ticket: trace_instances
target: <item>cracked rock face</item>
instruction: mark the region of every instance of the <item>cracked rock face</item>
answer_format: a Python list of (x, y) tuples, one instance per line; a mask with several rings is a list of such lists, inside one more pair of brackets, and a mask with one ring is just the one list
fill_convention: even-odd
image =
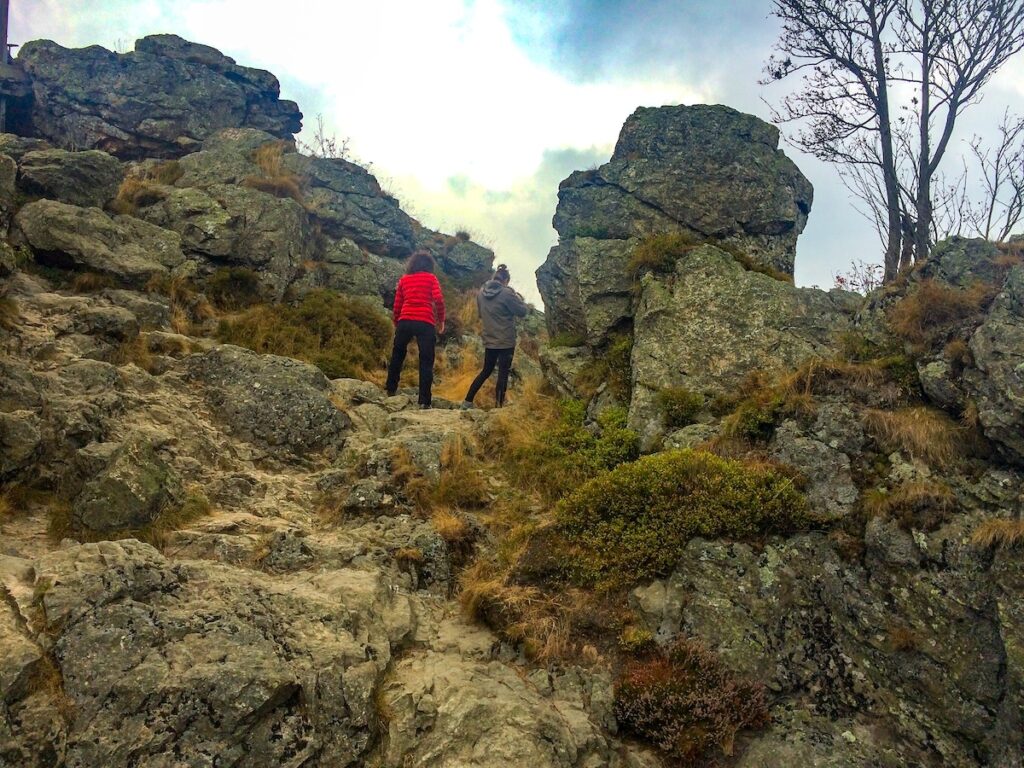
[(80, 149), (99, 149), (126, 160), (144, 157), (179, 157), (198, 148), (203, 139), (225, 127), (252, 127), (288, 140), (301, 129), (301, 114), (294, 102), (279, 99), (279, 81), (269, 72), (240, 66), (211, 47), (190, 43), (174, 35), (154, 35), (138, 40), (134, 52), (119, 55), (97, 46), (70, 50), (50, 41), (32, 41), (19, 50), (18, 61), (30, 77), (33, 93), (32, 122), (35, 132), (59, 146)]
[[(629, 295), (623, 274), (631, 250), (639, 240), (654, 234), (677, 232), (738, 247), (756, 261), (792, 275), (796, 241), (806, 222), (814, 194), (809, 182), (779, 148), (779, 130), (757, 118), (722, 106), (697, 105), (638, 109), (623, 126), (612, 160), (595, 170), (575, 172), (560, 184), (559, 201), (553, 222), (560, 240), (537, 273), (538, 284), (548, 315), (550, 333), (568, 332), (589, 337), (601, 334), (608, 316)], [(592, 255), (597, 247), (587, 240), (601, 240), (607, 265), (594, 265)]]

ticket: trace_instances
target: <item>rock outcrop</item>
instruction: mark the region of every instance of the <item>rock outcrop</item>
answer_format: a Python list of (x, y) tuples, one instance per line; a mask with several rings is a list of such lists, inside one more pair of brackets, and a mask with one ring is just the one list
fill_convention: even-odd
[(552, 334), (571, 333), (593, 339), (601, 334), (628, 303), (629, 282), (624, 272), (631, 252), (644, 237), (676, 231), (701, 240), (717, 241), (738, 247), (756, 261), (790, 275), (793, 271), (796, 239), (806, 223), (812, 200), (812, 186), (778, 147), (779, 130), (757, 118), (722, 106), (697, 105), (638, 109), (623, 126), (611, 161), (595, 170), (575, 172), (562, 182), (554, 222), (560, 240), (536, 274)]
[(279, 99), (280, 85), (271, 73), (241, 66), (209, 46), (191, 43), (173, 35), (155, 35), (140, 39), (132, 53), (117, 54), (97, 46), (70, 50), (50, 41), (33, 41), (21, 47), (17, 60), (30, 77), (32, 92), (31, 123), (34, 131), (59, 147), (102, 150), (123, 159), (150, 157), (177, 157), (196, 150), (202, 141), (222, 128), (244, 126), (259, 129), (288, 140), (301, 129), (301, 114), (294, 102)]

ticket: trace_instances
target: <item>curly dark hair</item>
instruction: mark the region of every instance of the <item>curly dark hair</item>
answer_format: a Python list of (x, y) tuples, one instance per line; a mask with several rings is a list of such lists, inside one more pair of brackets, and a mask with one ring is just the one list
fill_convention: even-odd
[(406, 264), (406, 274), (411, 274), (419, 272), (427, 272), (434, 273), (436, 269), (436, 264), (434, 258), (430, 252), (426, 250), (421, 249), (412, 253), (409, 257)]

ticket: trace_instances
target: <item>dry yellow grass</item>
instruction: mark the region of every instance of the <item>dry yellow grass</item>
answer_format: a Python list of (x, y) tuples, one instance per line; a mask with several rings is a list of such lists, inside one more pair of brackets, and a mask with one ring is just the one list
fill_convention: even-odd
[(282, 198), (290, 198), (304, 205), (303, 181), (299, 176), (285, 167), (283, 161), (284, 150), (289, 147), (285, 141), (265, 143), (253, 151), (252, 158), (261, 171), (261, 175), (247, 177), (242, 181), (242, 185)]
[(888, 493), (871, 493), (866, 496), (864, 502), (865, 511), (872, 515), (883, 515), (894, 519), (906, 530), (914, 529), (928, 531), (935, 530), (945, 522), (956, 508), (957, 502), (955, 495), (949, 486), (940, 482), (929, 480), (906, 481)]
[[(458, 363), (449, 367), (444, 354), (438, 355), (435, 371), (436, 384), (433, 391), (439, 397), (457, 402), (463, 401), (471, 384), (482, 368), (482, 359), (471, 349), (464, 349)], [(495, 399), (496, 371), (482, 387), (474, 401), (479, 406), (493, 405)]]
[(9, 331), (14, 329), (18, 324), (20, 320), (20, 310), (15, 300), (5, 296), (0, 298), (0, 328)]
[(72, 291), (79, 293), (85, 293), (94, 292), (115, 286), (115, 281), (109, 276), (91, 272), (84, 272), (76, 274), (71, 284)]
[(391, 458), (391, 475), (393, 483), (402, 490), (405, 497), (415, 508), (419, 513), (428, 513), (433, 505), (433, 498), (434, 486), (423, 474), (413, 460), (409, 451), (403, 446), (399, 446), (393, 452)]
[(473, 535), (469, 523), (461, 516), (447, 508), (441, 508), (434, 511), (431, 517), (431, 523), (440, 537), (449, 544), (461, 544), (471, 539)]
[(422, 565), (425, 561), (425, 557), (421, 549), (411, 547), (403, 547), (395, 551), (393, 556), (397, 564), (401, 567), (408, 567)]
[(0, 494), (0, 523), (11, 518), (16, 514), (17, 508), (12, 500), (11, 495), (7, 490)]
[(981, 548), (995, 547), (1014, 548), (1024, 545), (1024, 519), (992, 519), (984, 522), (977, 527), (971, 536), (971, 543), (975, 546)]
[(928, 407), (912, 407), (888, 411), (873, 409), (866, 410), (863, 417), (865, 426), (875, 439), (887, 450), (900, 450), (912, 457), (940, 467), (950, 465), (960, 454), (959, 444), (964, 429), (942, 412)]
[(132, 176), (128, 176), (122, 182), (114, 199), (110, 205), (111, 210), (118, 214), (134, 215), (140, 208), (149, 206), (166, 199), (166, 192), (159, 183), (149, 179)]
[(917, 345), (928, 345), (937, 339), (948, 329), (959, 323), (979, 314), (996, 293), (993, 285), (977, 283), (964, 290), (929, 279), (921, 281), (915, 290), (896, 303), (888, 312), (888, 322), (896, 333)]
[(112, 362), (116, 365), (123, 365), (132, 364), (152, 374), (155, 369), (155, 361), (145, 337), (140, 335), (134, 339), (121, 345), (115, 353)]

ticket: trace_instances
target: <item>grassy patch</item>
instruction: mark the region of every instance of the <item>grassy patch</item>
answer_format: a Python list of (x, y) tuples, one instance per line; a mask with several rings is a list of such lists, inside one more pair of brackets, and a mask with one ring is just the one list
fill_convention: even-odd
[(664, 755), (679, 766), (702, 766), (718, 764), (717, 757), (732, 755), (736, 734), (743, 730), (764, 728), (770, 721), (764, 688), (759, 684), (736, 677), (728, 671), (717, 656), (695, 641), (681, 640), (663, 653), (628, 665), (617, 681), (615, 689), (614, 713), (622, 731), (655, 744)]
[(939, 410), (922, 406), (890, 410), (869, 409), (864, 412), (863, 418), (866, 429), (886, 451), (902, 451), (911, 457), (939, 467), (948, 466), (962, 454), (961, 445), (964, 429)]
[(92, 272), (81, 272), (76, 273), (71, 283), (71, 290), (77, 293), (90, 293), (95, 292), (116, 286), (116, 281), (110, 276)]
[(255, 271), (243, 267), (226, 267), (217, 270), (204, 281), (204, 292), (218, 309), (236, 311), (250, 307), (265, 300), (263, 287)]
[(791, 474), (774, 464), (724, 459), (709, 453), (684, 449), (649, 455), (599, 475), (562, 500), (557, 509), (559, 531), (567, 549), (565, 561), (569, 566), (571, 576), (580, 583), (601, 586), (624, 585), (667, 572), (680, 558), (687, 543), (692, 537), (749, 539), (771, 532), (785, 532), (808, 528), (817, 521)]
[(676, 262), (695, 249), (704, 245), (710, 245), (731, 255), (745, 270), (760, 273), (782, 282), (793, 283), (793, 277), (757, 261), (737, 246), (712, 239), (699, 237), (688, 233), (677, 232), (654, 235), (643, 240), (633, 251), (627, 264), (627, 273), (635, 279), (645, 272), (668, 273), (674, 270)]
[(996, 547), (1013, 548), (1024, 546), (1024, 519), (993, 519), (981, 523), (972, 534), (971, 541), (974, 546), (982, 548)]
[(666, 428), (671, 429), (678, 429), (694, 423), (698, 414), (704, 406), (705, 399), (702, 395), (683, 387), (668, 387), (659, 391), (657, 395), (657, 404), (663, 415)]
[(893, 331), (910, 342), (921, 347), (927, 347), (947, 336), (952, 329), (964, 322), (979, 316), (994, 297), (996, 291), (993, 285), (978, 283), (965, 290), (937, 281), (928, 279), (920, 282), (914, 290), (891, 307), (886, 315)]
[(925, 480), (904, 482), (889, 492), (873, 492), (865, 497), (865, 510), (871, 515), (881, 515), (894, 519), (903, 530), (934, 531), (949, 519), (957, 504), (953, 491), (944, 483)]
[(585, 345), (585, 336), (580, 333), (566, 331), (562, 331), (551, 337), (548, 342), (548, 347), (563, 348), (579, 347)]
[(193, 335), (202, 324), (216, 316), (215, 310), (206, 298), (187, 277), (172, 277), (168, 275), (154, 275), (145, 286), (146, 292), (164, 295), (170, 300), (171, 310), (171, 328), (178, 334)]
[(610, 336), (601, 347), (593, 351), (592, 359), (586, 363), (577, 375), (574, 384), (575, 390), (588, 400), (594, 396), (602, 383), (607, 383), (610, 390), (620, 401), (629, 402), (631, 390), (631, 357), (633, 342), (632, 335), (627, 333), (618, 333)]
[(318, 290), (308, 293), (297, 305), (256, 305), (235, 317), (222, 320), (217, 330), (217, 338), (223, 342), (245, 347), (260, 353), (291, 357), (309, 362), (317, 366), (330, 378), (359, 377), (364, 371), (382, 368), (392, 332), (391, 323), (378, 307), (366, 300), (348, 297), (326, 290)]
[(15, 300), (9, 297), (0, 297), (0, 329), (10, 331), (16, 328), (21, 318), (19, 308)]
[(70, 502), (55, 498), (48, 506), (49, 517), (48, 534), (52, 540), (59, 541), (64, 538), (71, 538), (84, 542), (109, 541), (134, 538), (159, 548), (165, 545), (170, 533), (197, 519), (207, 516), (212, 512), (213, 508), (207, 496), (197, 488), (192, 488), (187, 491), (181, 504), (164, 510), (153, 522), (143, 527), (109, 531), (97, 532), (78, 529), (74, 524)]
[(290, 146), (284, 141), (266, 142), (252, 152), (252, 159), (260, 169), (260, 175), (247, 176), (241, 185), (282, 198), (290, 198), (304, 205), (303, 179), (283, 165), (284, 150)]

